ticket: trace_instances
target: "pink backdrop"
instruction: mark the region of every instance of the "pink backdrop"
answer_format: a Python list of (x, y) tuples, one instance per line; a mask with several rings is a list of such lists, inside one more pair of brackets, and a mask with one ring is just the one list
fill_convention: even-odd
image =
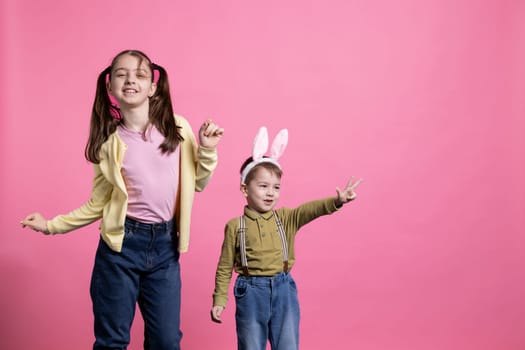
[[(212, 324), (208, 317), (224, 222), (240, 213), (244, 201), (238, 190), (238, 168), (250, 150), (253, 135), (260, 125), (267, 125), (272, 136), (282, 127), (289, 127), (291, 142), (282, 160), (284, 171), (281, 205), (294, 206), (306, 200), (335, 193), (334, 187), (344, 185), (350, 174), (365, 178), (357, 201), (331, 217), (322, 218), (303, 229), (297, 239), (298, 263), (294, 269), (302, 306), (302, 349), (423, 350), (521, 350), (525, 348), (525, 241), (525, 41), (525, 3), (518, 0), (424, 0), (150, 1), (91, 0), (80, 6), (74, 1), (3, 0), (0, 4), (1, 48), (1, 119), (2, 195), (0, 259), (0, 349), (88, 349), (93, 341), (89, 280), (98, 237), (96, 224), (63, 236), (47, 237), (20, 228), (18, 222), (25, 214), (37, 210), (49, 217), (75, 208), (89, 197), (92, 169), (83, 156), (96, 77), (118, 51), (125, 48), (140, 48), (169, 71), (175, 110), (189, 119), (195, 128), (209, 116), (227, 130), (219, 149), (221, 162), (208, 189), (196, 198), (190, 252), (182, 257), (184, 349), (235, 349), (234, 303), (229, 304), (223, 325)], [(137, 315), (130, 349), (141, 349), (142, 321)]]

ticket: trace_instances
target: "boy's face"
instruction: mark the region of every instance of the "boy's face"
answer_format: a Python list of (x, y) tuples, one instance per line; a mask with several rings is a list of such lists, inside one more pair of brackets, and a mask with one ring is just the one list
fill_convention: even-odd
[(273, 210), (280, 195), (280, 179), (277, 175), (265, 168), (260, 167), (254, 169), (255, 173), (251, 181), (247, 184), (241, 185), (241, 190), (247, 199), (248, 207), (256, 212), (263, 213)]

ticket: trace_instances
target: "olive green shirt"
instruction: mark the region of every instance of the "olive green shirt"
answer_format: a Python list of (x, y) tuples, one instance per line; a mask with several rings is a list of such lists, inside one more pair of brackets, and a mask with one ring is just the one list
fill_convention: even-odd
[[(273, 211), (261, 213), (252, 210), (246, 206), (243, 210), (246, 224), (246, 251), (249, 275), (256, 276), (273, 276), (283, 271), (282, 245)], [(213, 294), (213, 306), (226, 306), (228, 298), (228, 290), (233, 271), (243, 274), (240, 253), (240, 244), (238, 232), (240, 223), (238, 217), (229, 221), (226, 225), (221, 254), (217, 268), (215, 282), (215, 290)], [(330, 214), (338, 210), (335, 204), (335, 197), (306, 202), (296, 208), (284, 208), (276, 209), (275, 212), (282, 222), (288, 245), (288, 267), (290, 271), (295, 262), (294, 249), (294, 242), (297, 231), (304, 225), (320, 216)]]

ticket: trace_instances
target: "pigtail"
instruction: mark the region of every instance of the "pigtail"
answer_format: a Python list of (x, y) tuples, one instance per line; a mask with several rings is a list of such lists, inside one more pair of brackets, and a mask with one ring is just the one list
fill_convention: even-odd
[(157, 71), (158, 75), (157, 88), (155, 94), (150, 99), (150, 120), (165, 137), (164, 142), (159, 147), (163, 153), (170, 153), (174, 151), (183, 138), (179, 131), (180, 127), (176, 125), (172, 104), (167, 73), (164, 68), (156, 64), (152, 63), (152, 72)]
[(107, 91), (107, 79), (111, 72), (111, 65), (101, 72), (97, 80), (96, 92), (92, 110), (89, 135), (85, 150), (85, 156), (87, 160), (95, 164), (98, 164), (100, 160), (100, 150), (102, 145), (115, 130), (119, 123), (120, 115), (120, 111), (117, 106), (113, 105)]

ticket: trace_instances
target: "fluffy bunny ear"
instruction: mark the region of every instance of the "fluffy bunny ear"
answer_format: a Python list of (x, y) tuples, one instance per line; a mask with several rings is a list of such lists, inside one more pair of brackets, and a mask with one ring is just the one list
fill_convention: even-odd
[(253, 160), (257, 160), (261, 159), (268, 149), (268, 133), (267, 128), (263, 126), (259, 130), (256, 135), (254, 141), (252, 155)]
[(288, 142), (288, 130), (286, 129), (282, 129), (275, 137), (272, 144), (270, 157), (276, 160), (277, 160), (281, 157), (285, 150)]

